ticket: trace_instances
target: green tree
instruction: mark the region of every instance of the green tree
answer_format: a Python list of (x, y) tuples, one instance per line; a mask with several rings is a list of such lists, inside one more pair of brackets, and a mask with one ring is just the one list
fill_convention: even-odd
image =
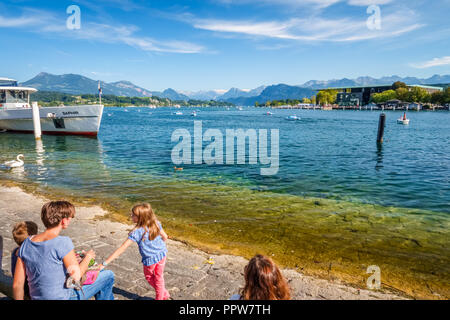
[(372, 95), (371, 100), (376, 103), (383, 103), (397, 98), (396, 91), (392, 90), (388, 90), (380, 93), (376, 93)]
[(327, 90), (322, 90), (318, 92), (316, 98), (319, 104), (333, 104), (336, 102), (338, 90), (329, 89), (325, 89)]
[(406, 102), (410, 100), (410, 93), (408, 89), (403, 87), (402, 87), (395, 89), (396, 94), (396, 98), (402, 101)]
[(445, 92), (435, 92), (431, 94), (431, 103), (436, 104), (442, 105), (445, 104)]
[(410, 98), (411, 102), (425, 102), (430, 101), (430, 95), (425, 89), (418, 87), (413, 87), (410, 92)]
[(407, 86), (404, 82), (398, 81), (394, 83), (393, 82), (392, 89), (395, 90), (396, 90), (400, 88), (407, 88)]
[(450, 104), (450, 87), (447, 87), (445, 91), (444, 92), (443, 102), (445, 102), (442, 104)]

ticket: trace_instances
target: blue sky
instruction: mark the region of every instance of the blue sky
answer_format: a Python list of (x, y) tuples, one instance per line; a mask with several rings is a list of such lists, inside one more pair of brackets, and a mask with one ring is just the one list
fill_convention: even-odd
[[(7, 0), (0, 2), (0, 33), (2, 41), (0, 53), (0, 75), (26, 81), (42, 71), (56, 74), (75, 73), (109, 82), (127, 80), (150, 90), (162, 90), (170, 87), (182, 91), (190, 91), (237, 88), (249, 89), (264, 85), (282, 83), (297, 85), (310, 80), (326, 80), (347, 77), (369, 76), (376, 77), (392, 75), (426, 77), (436, 74), (450, 74), (450, 0), (419, 1), (389, 0), (232, 0), (174, 1), (168, 0), (146, 1), (135, 0), (57, 1), (44, 1)], [(81, 9), (81, 29), (71, 31), (66, 27), (67, 7), (76, 4)], [(367, 21), (375, 11), (366, 12), (371, 4), (380, 8), (380, 29), (368, 28)]]

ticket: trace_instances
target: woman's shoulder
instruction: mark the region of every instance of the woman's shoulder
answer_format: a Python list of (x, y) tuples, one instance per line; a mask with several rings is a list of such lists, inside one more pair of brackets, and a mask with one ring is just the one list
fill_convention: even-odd
[(61, 253), (64, 257), (70, 250), (74, 249), (74, 246), (72, 241), (70, 237), (64, 236), (59, 236), (51, 240), (49, 244), (52, 248), (58, 252), (62, 252)]
[(73, 244), (73, 243), (70, 237), (64, 236), (59, 236), (54, 239), (54, 240), (58, 240), (55, 242), (58, 242), (60, 244)]

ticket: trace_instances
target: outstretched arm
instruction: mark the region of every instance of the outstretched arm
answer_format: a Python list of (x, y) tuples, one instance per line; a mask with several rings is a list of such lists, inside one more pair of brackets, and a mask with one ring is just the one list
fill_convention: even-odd
[[(109, 264), (118, 257), (125, 252), (128, 247), (134, 242), (128, 238), (119, 248), (104, 261), (105, 263)], [(100, 265), (100, 268), (102, 269), (106, 266)]]
[(13, 289), (13, 296), (15, 300), (23, 300), (24, 298), (24, 287), (26, 279), (26, 276), (25, 265), (21, 259), (22, 258), (18, 258), (16, 263), (16, 267), (14, 272)]
[(164, 230), (160, 229), (160, 234), (163, 240), (163, 241), (167, 241), (168, 237)]

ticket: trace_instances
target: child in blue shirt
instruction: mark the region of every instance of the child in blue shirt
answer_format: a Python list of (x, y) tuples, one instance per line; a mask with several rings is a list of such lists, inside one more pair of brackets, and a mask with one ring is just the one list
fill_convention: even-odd
[[(15, 269), (18, 257), (18, 253), (21, 246), (24, 241), (30, 236), (36, 235), (38, 232), (38, 227), (36, 223), (29, 221), (23, 221), (17, 223), (14, 227), (12, 231), (13, 238), (16, 243), (19, 246), (13, 250), (11, 254), (11, 273), (14, 278)], [(24, 296), (28, 299), (30, 298), (29, 293), (28, 279), (25, 279), (24, 292)]]
[(166, 289), (163, 274), (166, 260), (167, 250), (165, 242), (168, 238), (152, 209), (151, 205), (147, 203), (136, 205), (132, 208), (131, 216), (132, 220), (136, 225), (134, 229), (129, 233), (128, 238), (114, 253), (103, 262), (101, 268), (105, 267), (118, 257), (134, 242), (138, 243), (140, 253), (142, 257), (143, 268), (145, 277), (148, 282), (156, 291), (156, 300), (165, 300), (170, 298), (169, 292)]

